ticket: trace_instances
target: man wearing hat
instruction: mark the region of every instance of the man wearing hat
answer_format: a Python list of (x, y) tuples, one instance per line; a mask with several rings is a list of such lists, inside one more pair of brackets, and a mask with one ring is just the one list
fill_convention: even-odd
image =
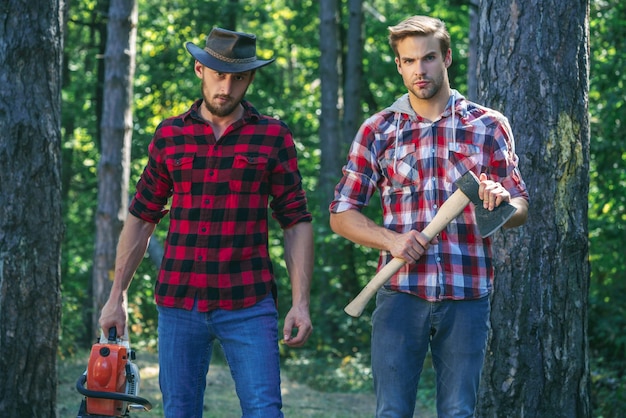
[[(292, 286), (292, 306), (284, 320), (283, 337), (286, 345), (296, 347), (304, 344), (312, 331), (309, 309), (310, 285), (313, 267), (313, 235), (310, 214), (298, 167), (292, 134), (284, 123), (259, 113), (244, 97), (257, 69), (275, 61), (257, 59), (255, 35), (214, 28), (207, 38), (205, 49), (188, 42), (186, 48), (195, 59), (194, 70), (201, 83), (202, 99), (196, 101), (186, 113), (165, 120), (158, 126), (148, 149), (149, 160), (139, 181), (118, 245), (114, 282), (109, 298), (101, 313), (100, 325), (106, 331), (115, 325), (119, 336), (123, 334), (127, 318), (127, 290), (158, 222), (169, 212), (170, 223), (163, 259), (155, 288), (155, 298), (158, 310), (160, 381), (166, 417), (202, 417), (204, 393), (214, 340), (220, 343), (231, 370), (244, 417), (282, 417), (278, 345), (277, 290), (268, 248), (268, 205), (283, 230), (285, 259)], [(165, 208), (171, 198), (169, 211)]]

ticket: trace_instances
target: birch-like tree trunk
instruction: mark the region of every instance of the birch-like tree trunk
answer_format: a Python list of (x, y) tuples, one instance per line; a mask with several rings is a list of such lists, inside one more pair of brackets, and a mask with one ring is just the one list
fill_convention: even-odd
[(0, 20), (0, 416), (5, 418), (22, 417), (56, 417), (57, 355), (61, 310), (60, 288), (61, 284), (60, 260), (63, 225), (61, 214), (61, 69), (63, 42), (62, 10), (59, 1), (35, 0), (29, 2), (4, 0)]
[(500, 111), (509, 117), (516, 141), (522, 174), (527, 184), (531, 200), (529, 219), (526, 226), (500, 234), (495, 240), (496, 276), (492, 310), (492, 330), (482, 382), (478, 417), (570, 418), (590, 416), (587, 328), (587, 300), (589, 283), (587, 205), (589, 166), (588, 70), (588, 0), (552, 0), (522, 3), (510, 0), (480, 0), (480, 29), (478, 51), (478, 101)]
[(93, 286), (93, 304), (92, 327), (94, 335), (99, 335), (98, 319), (101, 309), (108, 297), (113, 279), (117, 241), (128, 211), (128, 193), (130, 169), (130, 150), (132, 134), (132, 84), (135, 70), (137, 7), (137, 0), (111, 0), (109, 9), (105, 55), (105, 75), (103, 109), (101, 127), (101, 155), (98, 170), (98, 206), (96, 216), (96, 238), (92, 282)]

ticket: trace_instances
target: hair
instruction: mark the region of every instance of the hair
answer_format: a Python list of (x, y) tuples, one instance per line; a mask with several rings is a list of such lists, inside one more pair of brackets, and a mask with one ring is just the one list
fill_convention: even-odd
[(396, 57), (398, 56), (397, 44), (402, 40), (408, 37), (417, 36), (428, 36), (433, 35), (439, 40), (442, 56), (446, 55), (451, 43), (449, 34), (443, 21), (439, 19), (426, 16), (413, 16), (408, 18), (396, 25), (388, 27), (389, 33), (389, 43)]

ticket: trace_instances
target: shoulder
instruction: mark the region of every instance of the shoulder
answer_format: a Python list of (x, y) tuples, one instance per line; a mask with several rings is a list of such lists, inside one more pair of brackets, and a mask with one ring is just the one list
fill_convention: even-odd
[(271, 134), (281, 135), (287, 134), (291, 135), (291, 130), (284, 121), (280, 120), (278, 116), (272, 116), (260, 113), (250, 102), (244, 100), (242, 104), (244, 107), (244, 117), (248, 124), (259, 126), (269, 130)]
[(495, 109), (466, 100), (465, 101), (466, 108), (465, 121), (467, 123), (480, 123), (486, 127), (509, 126), (508, 118), (503, 114)]
[(370, 116), (362, 123), (361, 130), (364, 131), (379, 132), (386, 131), (389, 126), (393, 124), (395, 116), (395, 112), (387, 108), (376, 113)]

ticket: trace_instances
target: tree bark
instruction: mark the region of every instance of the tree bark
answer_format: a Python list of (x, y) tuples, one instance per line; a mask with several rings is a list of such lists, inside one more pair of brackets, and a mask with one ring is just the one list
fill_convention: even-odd
[(521, 170), (531, 197), (529, 219), (526, 226), (498, 235), (495, 240), (496, 277), (492, 310), (492, 328), (480, 393), (478, 417), (590, 417), (587, 327), (587, 297), (589, 284), (587, 206), (589, 163), (589, 121), (587, 111), (588, 77), (588, 2), (584, 0), (553, 0), (520, 4), (514, 1), (481, 0), (478, 69), (478, 101), (507, 115), (515, 135)]
[[(321, 103), (320, 130), (321, 168), (318, 190), (322, 210), (327, 212), (328, 205), (333, 198), (333, 192), (338, 173), (337, 168), (339, 164), (339, 146), (342, 133), (340, 122), (339, 107), (341, 65), (338, 28), (338, 0), (320, 0), (320, 53)], [(322, 219), (328, 220), (327, 214)]]
[[(348, 0), (348, 7), (349, 15), (346, 48), (346, 62), (344, 76), (343, 103), (343, 140), (340, 145), (339, 150), (339, 155), (346, 155), (348, 148), (352, 141), (359, 127), (362, 115), (361, 102), (361, 97), (363, 74), (363, 24), (364, 20), (362, 0)], [(340, 173), (341, 165), (341, 161), (337, 161), (339, 165), (335, 173)]]
[(93, 285), (93, 305), (92, 328), (95, 336), (99, 334), (98, 320), (101, 309), (108, 297), (112, 283), (115, 264), (116, 247), (120, 232), (128, 211), (128, 193), (130, 170), (130, 150), (132, 134), (132, 81), (134, 76), (136, 48), (137, 0), (111, 0), (110, 4), (105, 57), (105, 76), (103, 109), (101, 129), (102, 149), (98, 173), (98, 207), (96, 215), (96, 238), (92, 281)]
[(476, 101), (478, 93), (476, 72), (477, 70), (477, 59), (478, 51), (477, 51), (479, 31), (480, 31), (478, 14), (479, 0), (468, 0), (469, 12), (468, 48), (468, 62), (467, 67), (468, 71), (467, 78), (467, 92), (466, 96), (469, 100)]
[(61, 211), (61, 132), (60, 128), (62, 40), (62, 11), (59, 1), (37, 0), (29, 2), (9, 0), (0, 7), (3, 16), (0, 22), (0, 300), (0, 417), (56, 417), (56, 361), (61, 310), (60, 283), (60, 252), (63, 230)]

